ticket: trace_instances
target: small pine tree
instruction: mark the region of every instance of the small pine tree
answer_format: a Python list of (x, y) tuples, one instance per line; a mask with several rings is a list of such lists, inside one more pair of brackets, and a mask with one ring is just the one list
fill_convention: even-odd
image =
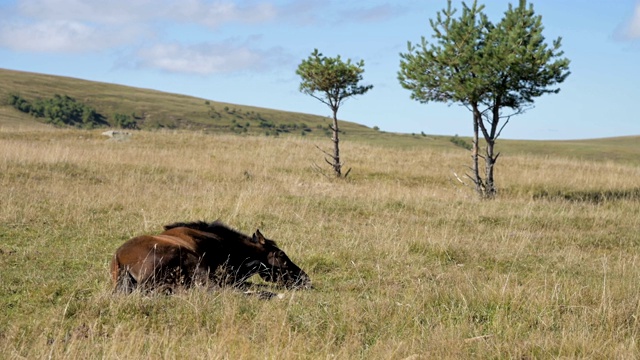
[(332, 158), (332, 162), (327, 161), (332, 166), (337, 178), (342, 176), (342, 165), (339, 147), (339, 131), (337, 113), (343, 102), (350, 97), (364, 94), (374, 87), (370, 85), (360, 85), (364, 68), (364, 60), (353, 64), (349, 58), (345, 63), (340, 56), (334, 58), (325, 57), (316, 48), (310, 56), (299, 65), (296, 72), (301, 78), (300, 91), (317, 99), (330, 107), (333, 115), (333, 136), (334, 150), (333, 155), (326, 154)]

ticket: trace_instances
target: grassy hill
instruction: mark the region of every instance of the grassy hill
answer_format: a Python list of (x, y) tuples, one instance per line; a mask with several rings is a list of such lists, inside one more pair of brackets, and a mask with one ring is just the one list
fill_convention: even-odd
[[(6, 104), (4, 100), (12, 93), (17, 93), (28, 99), (49, 98), (56, 94), (67, 95), (94, 108), (108, 119), (116, 113), (134, 115), (142, 129), (174, 129), (197, 130), (207, 133), (229, 133), (259, 135), (281, 135), (308, 136), (321, 138), (330, 136), (330, 118), (314, 115), (225, 103), (194, 97), (151, 90), (64, 77), (0, 69), (0, 125), (10, 123), (24, 127), (43, 127), (30, 116), (19, 112)], [(531, 141), (499, 140), (496, 148), (506, 156), (524, 154), (546, 157), (551, 156), (602, 161), (612, 161), (640, 165), (640, 135), (631, 137), (572, 141)], [(378, 131), (362, 125), (346, 121), (341, 121), (342, 140), (359, 142), (395, 148), (423, 147), (464, 151), (452, 143), (450, 136), (441, 136), (391, 133)], [(469, 143), (470, 138), (460, 138)]]
[[(66, 95), (94, 108), (101, 114), (109, 119), (116, 113), (129, 115), (133, 113), (142, 129), (155, 129), (160, 128), (202, 130), (213, 132), (228, 132), (258, 134), (289, 134), (326, 136), (330, 119), (320, 116), (225, 103), (183, 95), (167, 93), (153, 90), (89, 81), (72, 78), (0, 69), (0, 95), (4, 100), (11, 93), (17, 93), (29, 100), (40, 98), (50, 98), (55, 94)], [(377, 131), (365, 126), (344, 121), (341, 130), (348, 134), (371, 135)]]

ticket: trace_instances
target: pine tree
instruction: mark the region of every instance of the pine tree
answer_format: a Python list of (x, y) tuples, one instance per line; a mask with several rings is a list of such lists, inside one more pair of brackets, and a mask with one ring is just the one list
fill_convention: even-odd
[[(510, 4), (501, 21), (494, 25), (483, 12), (484, 6), (478, 5), (476, 0), (470, 7), (464, 2), (461, 17), (454, 18), (456, 11), (449, 0), (447, 8), (437, 13), (436, 20), (430, 20), (434, 40), (431, 44), (423, 37), (420, 46), (408, 45), (408, 52), (400, 54), (401, 60), (398, 78), (402, 86), (411, 91), (411, 98), (424, 103), (432, 102), (461, 103), (473, 113), (472, 173), (471, 178), (479, 195), (489, 198), (495, 196), (494, 166), (500, 154), (495, 152), (495, 143), (511, 117), (524, 112), (532, 106), (535, 98), (545, 94), (560, 92), (555, 86), (563, 82), (569, 74), (569, 62), (560, 50), (561, 38), (556, 39), (549, 47), (545, 42), (541, 16), (536, 15), (531, 4), (527, 5), (526, 0), (520, 0), (517, 8)], [(479, 136), (481, 132), (486, 144), (484, 155), (479, 154)], [(483, 158), (485, 162), (484, 178), (480, 173), (478, 158)]]
[[(332, 167), (337, 177), (341, 177), (343, 164), (340, 157), (339, 142), (339, 130), (337, 112), (344, 101), (350, 97), (363, 94), (372, 89), (373, 85), (359, 85), (364, 71), (364, 60), (353, 64), (349, 58), (345, 63), (340, 56), (334, 58), (325, 57), (316, 48), (311, 55), (299, 65), (296, 72), (301, 78), (300, 91), (317, 99), (330, 107), (333, 117), (333, 124), (331, 128), (333, 132), (332, 140), (334, 144), (334, 154), (325, 153), (331, 157), (332, 161), (327, 161)], [(345, 177), (349, 174), (347, 170)]]

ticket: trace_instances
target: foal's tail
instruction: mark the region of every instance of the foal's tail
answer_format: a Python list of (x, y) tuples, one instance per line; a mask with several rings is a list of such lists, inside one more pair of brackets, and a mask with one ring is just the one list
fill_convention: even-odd
[(135, 280), (127, 268), (122, 266), (118, 259), (117, 254), (114, 254), (110, 266), (112, 282), (113, 292), (131, 293), (135, 289), (136, 285), (136, 281)]

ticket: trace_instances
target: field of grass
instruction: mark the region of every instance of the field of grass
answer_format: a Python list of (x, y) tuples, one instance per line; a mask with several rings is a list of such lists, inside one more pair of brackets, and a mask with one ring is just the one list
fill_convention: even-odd
[[(482, 202), (452, 174), (468, 163), (468, 153), (442, 139), (424, 140), (433, 146), (393, 146), (365, 140), (343, 142), (342, 153), (353, 171), (344, 182), (320, 175), (312, 163), (323, 163), (316, 146), (326, 146), (327, 140), (298, 137), (239, 136), (180, 131), (135, 131), (124, 141), (109, 140), (96, 131), (58, 129), (12, 118), (14, 112), (5, 112), (0, 123), (0, 356), (7, 359), (70, 358), (318, 359), (563, 358), (631, 359), (640, 357), (640, 191), (640, 167), (628, 157), (618, 158), (617, 149), (637, 154), (638, 142), (608, 141), (609, 151), (592, 160), (586, 155), (598, 141), (584, 143), (585, 152), (572, 156), (547, 152), (548, 142), (511, 143), (497, 165), (498, 199)], [(284, 299), (262, 300), (229, 290), (214, 293), (195, 288), (169, 296), (113, 295), (107, 267), (115, 248), (136, 234), (161, 232), (162, 225), (178, 221), (218, 219), (248, 234), (258, 228), (277, 243), (311, 278), (316, 288), (306, 291), (284, 291)]]

